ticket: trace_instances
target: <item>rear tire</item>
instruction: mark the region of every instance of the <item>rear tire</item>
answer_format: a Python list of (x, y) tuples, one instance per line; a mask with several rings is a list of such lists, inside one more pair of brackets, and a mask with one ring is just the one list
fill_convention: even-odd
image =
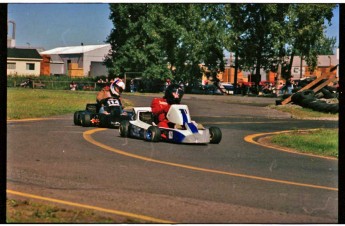
[(90, 113), (86, 112), (85, 111), (82, 115), (81, 113), (81, 125), (84, 127), (90, 127), (91, 125), (91, 117)]
[(76, 111), (74, 114), (74, 125), (81, 125), (81, 118), (80, 118), (83, 111)]
[(222, 134), (221, 130), (217, 127), (211, 127), (209, 128), (210, 138), (210, 143), (215, 144), (219, 144), (222, 138)]
[(128, 120), (124, 120), (120, 122), (119, 131), (121, 137), (129, 137), (129, 122)]
[(160, 129), (156, 126), (151, 126), (145, 131), (144, 136), (145, 140), (152, 142), (159, 142), (161, 138), (161, 133)]

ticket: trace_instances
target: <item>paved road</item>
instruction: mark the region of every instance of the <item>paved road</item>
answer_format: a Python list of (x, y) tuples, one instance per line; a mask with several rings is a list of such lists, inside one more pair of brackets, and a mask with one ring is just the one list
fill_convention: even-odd
[[(161, 220), (180, 223), (336, 223), (338, 218), (338, 162), (333, 160), (289, 153), (246, 142), (243, 137), (253, 134), (296, 129), (321, 128), (338, 128), (338, 122), (321, 120), (309, 121), (292, 119), (289, 115), (267, 108), (267, 104), (274, 104), (274, 99), (251, 97), (185, 95), (183, 102), (189, 106), (193, 119), (207, 126), (215, 125), (221, 128), (223, 135), (220, 145), (183, 145), (163, 143), (150, 143), (135, 139), (121, 138), (117, 130), (109, 129), (85, 128), (73, 125), (73, 115), (54, 117), (48, 120), (8, 122), (7, 189), (54, 199), (116, 211), (120, 214), (144, 219), (144, 216), (152, 217), (154, 222)], [(123, 95), (137, 106), (148, 106), (153, 96), (143, 96)]]

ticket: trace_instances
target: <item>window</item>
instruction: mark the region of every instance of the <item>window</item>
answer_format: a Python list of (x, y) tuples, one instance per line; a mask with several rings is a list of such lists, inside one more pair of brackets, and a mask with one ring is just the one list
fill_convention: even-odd
[(26, 70), (35, 70), (35, 64), (33, 63), (27, 63), (26, 66)]
[(16, 63), (10, 62), (12, 63), (7, 63), (7, 69), (16, 69)]
[(295, 67), (293, 70), (294, 73), (299, 73), (300, 72), (300, 68)]

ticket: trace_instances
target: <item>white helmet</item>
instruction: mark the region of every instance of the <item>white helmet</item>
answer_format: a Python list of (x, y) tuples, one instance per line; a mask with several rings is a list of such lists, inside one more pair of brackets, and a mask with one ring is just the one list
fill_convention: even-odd
[(125, 83), (120, 79), (115, 79), (115, 80), (110, 86), (110, 90), (112, 95), (118, 96), (122, 95), (121, 94), (125, 89)]

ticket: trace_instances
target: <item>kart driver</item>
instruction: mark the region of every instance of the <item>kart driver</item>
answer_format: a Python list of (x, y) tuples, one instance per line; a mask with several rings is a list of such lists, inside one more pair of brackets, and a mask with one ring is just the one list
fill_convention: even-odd
[(120, 106), (122, 106), (121, 99), (120, 101), (120, 96), (123, 91), (125, 88), (125, 84), (120, 78), (116, 78), (115, 81), (110, 84), (110, 86), (105, 86), (97, 95), (96, 99), (98, 106), (99, 104), (100, 110), (99, 108), (99, 113), (107, 114), (111, 114), (104, 108), (106, 106), (108, 99), (113, 98), (113, 99), (117, 99), (119, 102)]
[[(172, 104), (180, 104), (182, 98), (184, 93), (182, 88), (179, 85), (175, 84), (171, 84), (166, 88), (164, 97), (162, 98), (154, 98), (151, 103), (152, 112), (154, 116), (158, 121), (158, 126), (161, 127), (169, 128), (169, 122), (166, 116)], [(170, 126), (173, 127), (173, 124), (172, 126), (170, 122)]]

